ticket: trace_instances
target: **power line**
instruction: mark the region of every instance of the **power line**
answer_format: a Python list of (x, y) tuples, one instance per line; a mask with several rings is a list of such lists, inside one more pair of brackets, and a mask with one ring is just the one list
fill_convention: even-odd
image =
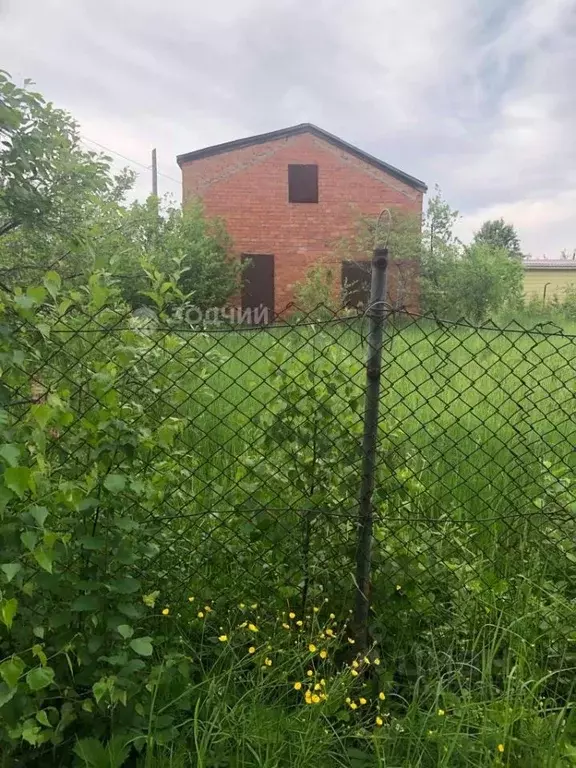
[[(125, 160), (126, 161), (149, 171), (151, 170), (151, 166), (142, 163), (102, 144), (86, 136), (82, 139), (91, 143), (106, 151), (111, 153)], [(181, 186), (181, 181), (158, 171), (158, 175), (170, 180), (175, 183)]]

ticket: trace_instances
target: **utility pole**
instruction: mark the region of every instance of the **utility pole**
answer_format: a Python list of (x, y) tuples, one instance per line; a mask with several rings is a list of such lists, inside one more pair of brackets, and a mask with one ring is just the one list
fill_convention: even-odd
[(155, 147), (152, 151), (152, 195), (156, 197), (158, 196), (158, 182), (157, 159), (157, 151)]

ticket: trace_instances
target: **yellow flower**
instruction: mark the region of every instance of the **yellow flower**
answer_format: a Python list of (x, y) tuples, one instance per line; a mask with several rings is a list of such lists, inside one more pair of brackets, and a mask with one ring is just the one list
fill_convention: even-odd
[(254, 610), (258, 608), (258, 604), (257, 603), (253, 603), (250, 607)]
[(350, 708), (350, 709), (355, 710), (358, 708), (358, 705), (353, 701), (349, 704)]
[(427, 731), (428, 736), (432, 736), (434, 735), (434, 731), (432, 730), (428, 730), (428, 733)]
[(325, 687), (326, 683), (325, 679), (321, 679), (320, 681), (320, 685)]
[(259, 631), (258, 629), (253, 623), (249, 623), (248, 626), (249, 631), (254, 632), (256, 632), (255, 633)]
[(332, 629), (326, 629), (325, 632), (328, 637), (334, 637), (334, 633)]
[(362, 697), (360, 697), (359, 700), (360, 705), (365, 705), (367, 702), (366, 698)]
[(329, 616), (330, 619), (333, 620), (336, 618), (334, 613), (331, 613)]
[(313, 608), (313, 612), (316, 613), (318, 613), (320, 609), (318, 607), (314, 606)]
[(161, 612), (163, 616), (168, 616), (170, 612), (170, 609), (167, 607), (165, 607)]
[(253, 654), (256, 652), (256, 648), (254, 646), (250, 646), (248, 650), (248, 653), (252, 655)]
[(297, 616), (296, 615), (294, 612), (290, 612), (289, 614), (289, 618), (292, 619), (293, 619)]
[(189, 596), (188, 599), (188, 600), (191, 604), (193, 602), (195, 598), (193, 596)]
[(302, 688), (302, 684), (301, 682), (297, 682), (293, 684), (295, 685), (293, 686), (296, 691), (300, 691)]
[(298, 620), (297, 622), (296, 620), (296, 624), (298, 627), (302, 627), (303, 626), (303, 622), (302, 620)]
[(326, 659), (328, 656), (328, 652), (324, 649), (322, 649), (319, 654), (321, 659)]
[(321, 690), (322, 685), (321, 687), (320, 683), (316, 683), (314, 686), (314, 690), (317, 691)]
[(347, 640), (349, 644), (355, 644), (355, 640), (353, 638), (349, 638), (348, 636)]
[(351, 703), (351, 699), (350, 697), (346, 697), (345, 701), (348, 705), (349, 704)]
[(308, 690), (306, 690), (305, 695), (305, 700), (306, 704), (311, 704), (312, 702), (312, 695), (310, 691)]
[(239, 625), (238, 624), (238, 628), (243, 629), (241, 628), (246, 628), (248, 624), (247, 623), (245, 620), (244, 622)]
[(354, 669), (358, 669), (359, 668), (359, 664), (357, 660), (353, 660), (352, 665), (352, 666)]
[(497, 748), (498, 752), (503, 753), (505, 750), (504, 744), (498, 744)]
[(380, 700), (383, 701), (386, 699), (384, 692), (380, 692), (378, 697), (379, 697)]
[(285, 630), (289, 630), (290, 628), (290, 627), (287, 623), (283, 623), (282, 626)]
[(444, 716), (445, 714), (445, 710), (439, 708), (437, 712), (438, 716)]
[(368, 665), (370, 664), (370, 662), (369, 658), (365, 656), (362, 661)]
[(240, 603), (239, 606), (240, 609), (244, 609), (245, 608), (245, 604), (244, 603)]
[(311, 698), (312, 702), (312, 703), (316, 704), (320, 702), (320, 698), (317, 694), (313, 694)]
[(383, 724), (383, 719), (379, 716), (377, 716), (375, 720), (376, 726), (381, 727)]
[(197, 615), (199, 617), (197, 618), (203, 619), (204, 617), (204, 613), (201, 611), (199, 611)]
[(357, 677), (359, 673), (354, 669), (351, 670), (351, 674), (353, 677)]
[(204, 605), (204, 611), (207, 613), (212, 612), (212, 608), (210, 606), (206, 605), (205, 607)]
[(396, 585), (396, 590), (399, 591), (402, 589), (401, 585)]
[(307, 670), (306, 674), (308, 677), (312, 677), (313, 675), (314, 674), (312, 670)]
[(223, 634), (218, 637), (218, 640), (223, 643), (228, 641), (228, 636), (225, 634)]
[(264, 660), (264, 664), (269, 667), (272, 666), (273, 661), (269, 658), (267, 658)]
[(317, 647), (314, 644), (310, 643), (308, 647), (308, 649), (310, 653), (314, 653), (317, 651)]
[(379, 658), (375, 658), (373, 662), (375, 666), (376, 665), (380, 665), (381, 662)]

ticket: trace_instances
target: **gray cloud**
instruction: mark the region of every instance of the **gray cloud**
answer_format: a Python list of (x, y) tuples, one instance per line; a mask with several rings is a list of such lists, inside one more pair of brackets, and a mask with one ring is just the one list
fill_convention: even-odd
[[(304, 121), (314, 122), (432, 184), (439, 181), (450, 201), (463, 212), (462, 231), (465, 235), (487, 214), (513, 216), (529, 249), (551, 253), (576, 244), (576, 225), (569, 206), (576, 193), (575, 105), (571, 80), (576, 67), (575, 0), (436, 0), (435, 4), (420, 0), (320, 0), (306, 5), (298, 0), (218, 0), (202, 4), (181, 0), (101, 0), (97, 3), (79, 3), (72, 0), (0, 0), (0, 48), (4, 53), (2, 65), (18, 77), (33, 77), (42, 92), (78, 117), (86, 136), (147, 165), (151, 146), (158, 146), (161, 171), (175, 180), (163, 179), (164, 190), (179, 193), (175, 155), (195, 148)], [(137, 191), (144, 193), (149, 183), (144, 172)]]

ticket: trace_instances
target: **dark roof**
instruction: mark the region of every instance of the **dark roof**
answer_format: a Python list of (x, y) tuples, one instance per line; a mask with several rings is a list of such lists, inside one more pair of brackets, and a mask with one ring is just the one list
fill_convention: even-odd
[(305, 133), (309, 133), (351, 154), (407, 184), (421, 191), (426, 192), (428, 188), (424, 182), (384, 162), (322, 129), (310, 123), (303, 123), (298, 125), (270, 132), (228, 142), (208, 147), (177, 156), (178, 165), (199, 159), (254, 145), (265, 143)]

